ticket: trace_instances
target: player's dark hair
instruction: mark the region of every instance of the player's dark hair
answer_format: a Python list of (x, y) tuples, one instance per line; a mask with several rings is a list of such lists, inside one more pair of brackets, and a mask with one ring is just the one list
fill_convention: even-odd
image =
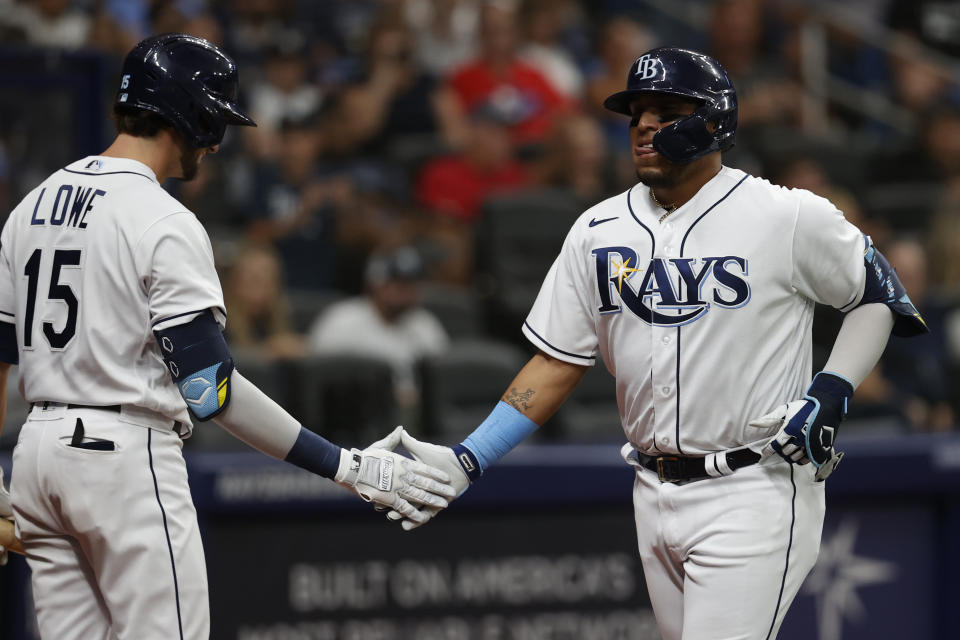
[(120, 105), (116, 105), (113, 110), (113, 117), (118, 133), (123, 133), (136, 137), (153, 138), (163, 129), (173, 129), (172, 124), (154, 112), (144, 109)]

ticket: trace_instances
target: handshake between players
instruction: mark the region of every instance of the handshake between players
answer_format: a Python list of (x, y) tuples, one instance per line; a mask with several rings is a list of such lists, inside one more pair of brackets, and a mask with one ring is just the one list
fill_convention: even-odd
[[(461, 461), (452, 448), (419, 441), (399, 426), (387, 436), (361, 451), (350, 451), (354, 462), (352, 466), (358, 474), (335, 476), (335, 481), (356, 493), (364, 500), (375, 503), (375, 509), (387, 512), (387, 518), (393, 521), (401, 521), (404, 530), (412, 530), (427, 522), (467, 489), (471, 481), (468, 473), (469, 457)], [(393, 452), (400, 444), (411, 454), (413, 460)]]

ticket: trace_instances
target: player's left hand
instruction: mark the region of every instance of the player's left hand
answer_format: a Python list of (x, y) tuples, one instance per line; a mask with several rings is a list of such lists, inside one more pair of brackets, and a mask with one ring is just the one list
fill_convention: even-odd
[[(401, 442), (415, 459), (444, 471), (448, 474), (457, 497), (466, 491), (471, 481), (451, 447), (440, 446), (417, 440), (404, 430), (401, 434)], [(426, 518), (422, 521), (406, 517), (394, 509), (387, 513), (387, 518), (394, 521), (401, 521), (401, 525), (404, 530), (409, 531), (418, 527), (427, 522), (440, 512), (442, 508), (430, 507), (425, 507), (419, 510)]]
[[(13, 517), (11, 498), (9, 493), (4, 484), (4, 473), (2, 468), (0, 468), (0, 517), (12, 521)], [(6, 565), (8, 558), (8, 553), (6, 548), (0, 545), (0, 566)]]
[(772, 412), (750, 422), (750, 426), (766, 429), (779, 428), (768, 446), (789, 462), (797, 464), (813, 463), (817, 470), (816, 479), (821, 482), (835, 469), (844, 454), (835, 450), (834, 445), (839, 426), (846, 415), (848, 402), (854, 391), (852, 384), (841, 376), (821, 371), (815, 376), (803, 398), (779, 407)]

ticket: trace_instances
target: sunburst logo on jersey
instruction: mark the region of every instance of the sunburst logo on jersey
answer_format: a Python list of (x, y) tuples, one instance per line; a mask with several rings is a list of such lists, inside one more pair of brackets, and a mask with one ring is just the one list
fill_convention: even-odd
[(622, 283), (625, 278), (629, 280), (633, 273), (642, 271), (642, 269), (631, 267), (629, 265), (632, 258), (628, 257), (624, 262), (619, 263), (614, 259), (611, 260), (612, 264), (612, 272), (611, 276), (617, 279), (618, 292), (622, 294)]

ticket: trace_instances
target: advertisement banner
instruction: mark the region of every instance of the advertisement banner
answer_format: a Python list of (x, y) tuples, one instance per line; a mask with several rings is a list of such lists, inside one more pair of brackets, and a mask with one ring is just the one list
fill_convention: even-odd
[(444, 513), (428, 526), (408, 533), (369, 514), (255, 524), (224, 521), (211, 524), (205, 532), (210, 578), (214, 638), (245, 640), (508, 640), (642, 640), (658, 638), (635, 546), (632, 512), (628, 504), (621, 508), (587, 512), (527, 509), (523, 511)]

